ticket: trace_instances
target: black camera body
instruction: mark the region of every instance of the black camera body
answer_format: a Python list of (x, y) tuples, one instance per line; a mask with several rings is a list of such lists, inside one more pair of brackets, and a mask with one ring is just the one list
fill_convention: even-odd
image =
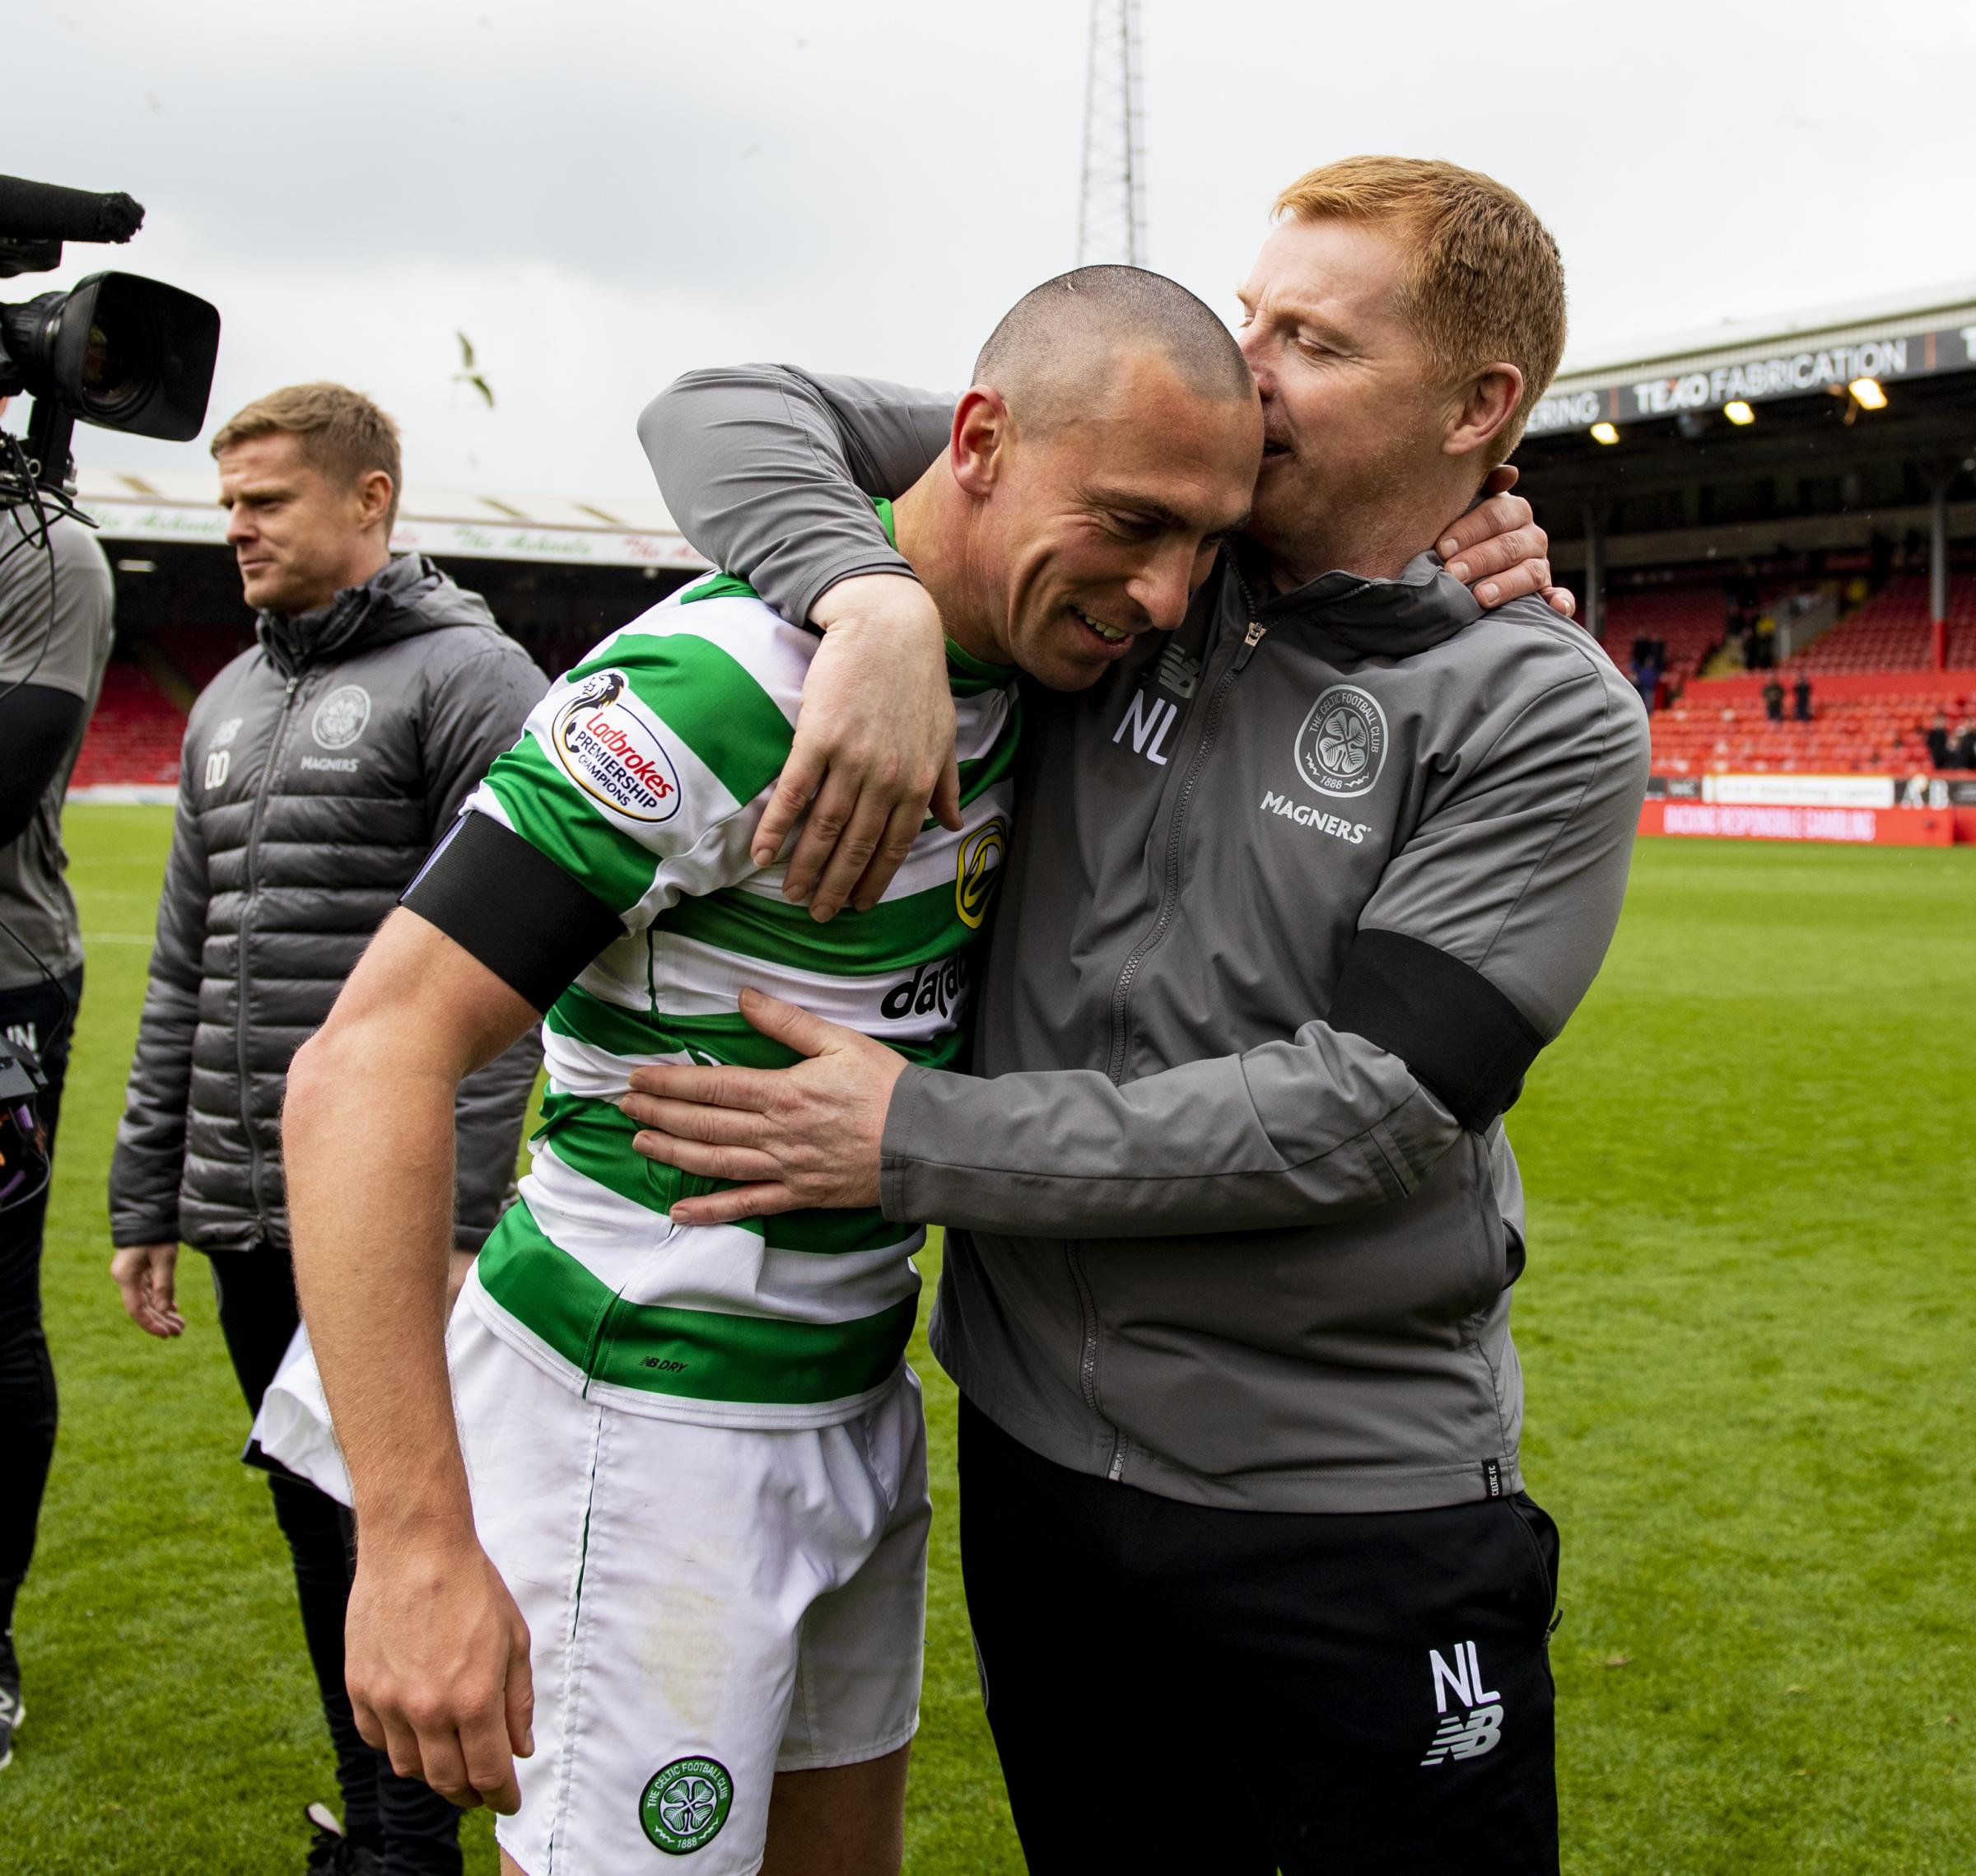
[[(74, 422), (172, 441), (190, 441), (203, 427), (217, 357), (221, 319), (212, 305), (179, 288), (131, 273), (106, 272), (91, 275), (72, 289), (0, 306), (0, 397), (24, 394), (35, 399), (24, 456), (0, 462), (0, 509), (44, 493), (60, 498), (73, 492), (69, 443)], [(127, 241), (142, 223), (143, 209), (126, 194), (100, 195), (0, 176), (0, 278), (59, 265), (64, 241)]]

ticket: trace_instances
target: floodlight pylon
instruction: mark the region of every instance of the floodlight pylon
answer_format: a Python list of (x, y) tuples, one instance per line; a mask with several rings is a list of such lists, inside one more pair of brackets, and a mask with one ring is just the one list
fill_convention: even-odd
[(1142, 44), (1139, 0), (1091, 0), (1077, 254), (1079, 266), (1112, 262), (1144, 267), (1147, 261), (1142, 83)]

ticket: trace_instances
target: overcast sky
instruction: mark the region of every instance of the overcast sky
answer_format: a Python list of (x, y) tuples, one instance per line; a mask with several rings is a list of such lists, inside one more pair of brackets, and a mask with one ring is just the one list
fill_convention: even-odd
[[(646, 398), (692, 364), (766, 357), (958, 386), (993, 321), (1028, 287), (1074, 264), (1087, 10), (1083, 0), (913, 0), (911, 4), (577, 0), (24, 0), (9, 9), (6, 170), (82, 187), (128, 189), (147, 206), (147, 228), (128, 250), (72, 249), (61, 273), (0, 283), (13, 300), (109, 264), (161, 276), (217, 302), (225, 324), (209, 430), (246, 399), (286, 381), (333, 376), (374, 394), (404, 427), (408, 482), (600, 498), (650, 490), (632, 423)], [(1280, 185), (1313, 164), (1362, 150), (1446, 157), (1492, 173), (1526, 196), (1560, 240), (1571, 283), (1574, 350), (1976, 277), (1976, 218), (1967, 212), (1976, 93), (1976, 6), (1908, 0), (1894, 30), (1865, 30), (1878, 15), (1823, 0), (1663, 0), (1651, 8), (1587, 0), (1488, 7), (1440, 0), (1147, 0), (1144, 8), (1149, 261), (1227, 311)], [(82, 431), (78, 455), (103, 467), (188, 466), (204, 450)], [(498, 401), (491, 412), (460, 383), (456, 329), (469, 334)]]

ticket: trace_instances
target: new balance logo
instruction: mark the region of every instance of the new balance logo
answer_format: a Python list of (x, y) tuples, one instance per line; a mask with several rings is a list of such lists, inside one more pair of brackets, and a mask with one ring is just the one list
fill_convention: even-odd
[[(1503, 1717), (1501, 1693), (1484, 1687), (1475, 1644), (1471, 1640), (1456, 1645), (1452, 1667), (1438, 1650), (1429, 1650), (1429, 1664), (1437, 1712), (1442, 1715), (1421, 1766), (1435, 1766), (1451, 1760), (1466, 1760), (1486, 1754), (1499, 1744)], [(1450, 1711), (1451, 1696), (1457, 1710)]]
[(1177, 645), (1170, 642), (1159, 660), (1157, 669), (1158, 684), (1183, 699), (1191, 698), (1196, 691), (1203, 667), (1200, 660), (1191, 656)]
[(1428, 1754), (1420, 1762), (1424, 1767), (1438, 1766), (1448, 1759), (1464, 1760), (1487, 1753), (1499, 1743), (1503, 1712), (1500, 1704), (1480, 1707), (1464, 1715), (1451, 1715), (1442, 1721), (1434, 1735)]

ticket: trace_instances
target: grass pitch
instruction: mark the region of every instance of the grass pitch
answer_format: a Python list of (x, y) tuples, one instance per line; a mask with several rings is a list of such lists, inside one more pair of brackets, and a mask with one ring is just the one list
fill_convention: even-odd
[[(1575, 1876), (1949, 1875), (1976, 1869), (1976, 1674), (1972, 1297), (1975, 1293), (1976, 854), (1643, 842), (1625, 922), (1601, 982), (1510, 1119), (1531, 1195), (1531, 1256), (1517, 1310), (1529, 1387), (1528, 1478), (1564, 1528), (1564, 1624), (1555, 1640), (1567, 1868)], [(18, 1612), (30, 1717), (0, 1788), (0, 1864), (14, 1876), (113, 1876), (170, 1869), (243, 1876), (300, 1869), (303, 1804), (335, 1797), (282, 1547), (261, 1482), (235, 1461), (245, 1424), (198, 1258), (184, 1262), (185, 1338), (159, 1345), (125, 1323), (108, 1279), (103, 1183), (137, 1009), (169, 819), (163, 810), (74, 807), (68, 824), (89, 942), (89, 980), (65, 1116), (44, 1283), (64, 1420), (35, 1569)], [(907, 1864), (916, 1876), (996, 1876), (1021, 1869), (975, 1689), (954, 1547), (953, 1392), (923, 1351), (937, 1500), (925, 1720), (916, 1750)], [(469, 1870), (494, 1869), (485, 1818), (468, 1820)]]

